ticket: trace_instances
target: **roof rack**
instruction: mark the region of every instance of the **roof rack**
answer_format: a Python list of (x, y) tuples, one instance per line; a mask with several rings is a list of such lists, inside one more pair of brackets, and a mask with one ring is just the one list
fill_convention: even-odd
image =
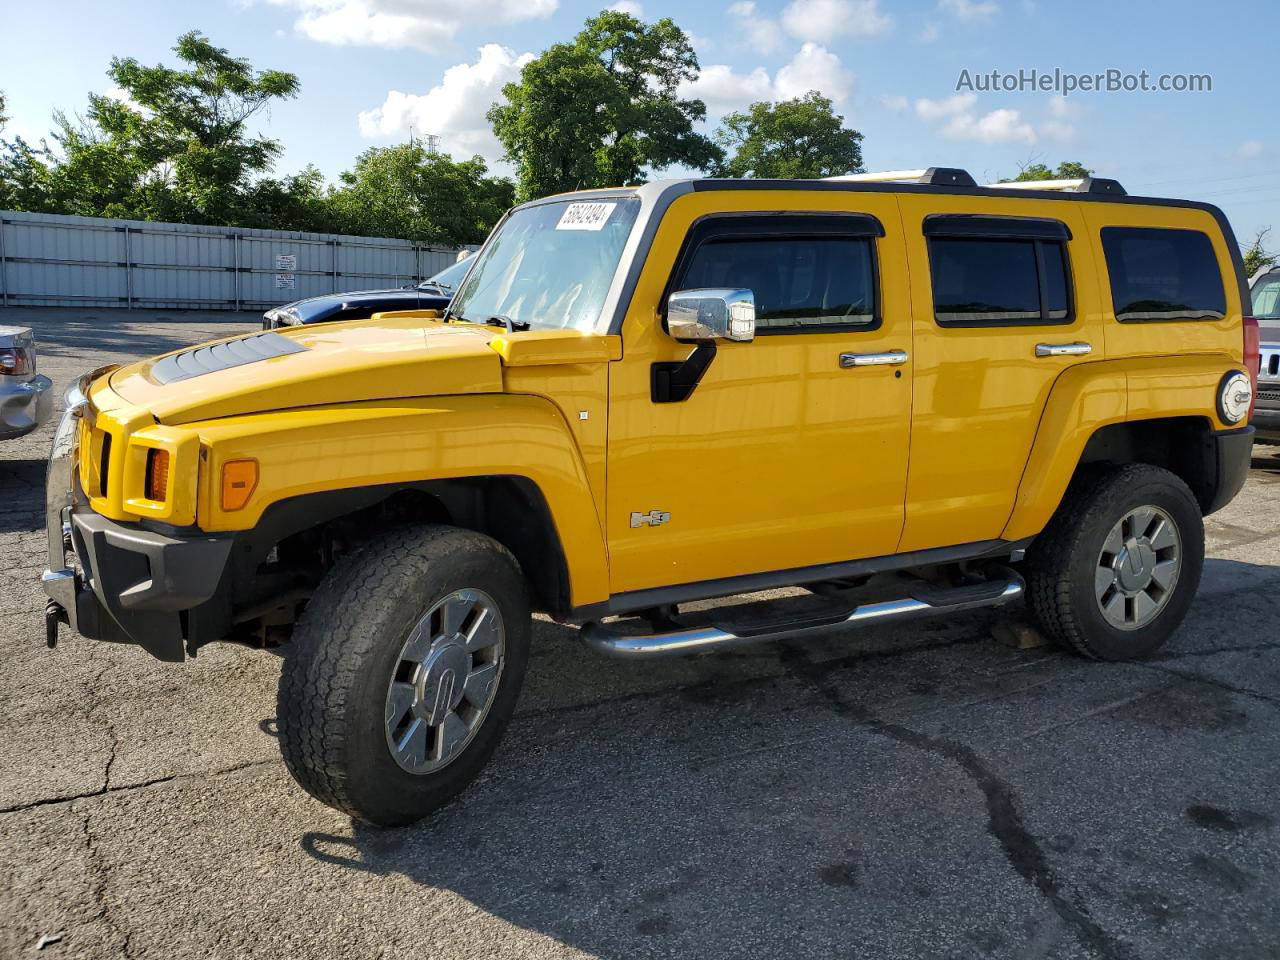
[(831, 181), (873, 183), (887, 183), (894, 182), (971, 187), (978, 185), (965, 170), (957, 168), (932, 167), (925, 169), (890, 171), (842, 175), (824, 178)]
[(1122, 185), (1114, 179), (1088, 177), (1075, 179), (1058, 179), (1031, 181), (1016, 181), (987, 184), (987, 188), (996, 189), (1051, 191), (1125, 196), (1127, 193)]

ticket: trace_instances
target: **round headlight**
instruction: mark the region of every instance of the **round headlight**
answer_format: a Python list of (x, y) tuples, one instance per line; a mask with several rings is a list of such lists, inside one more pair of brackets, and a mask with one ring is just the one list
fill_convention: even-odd
[(1252, 384), (1248, 375), (1239, 371), (1230, 371), (1222, 379), (1220, 383), (1218, 402), (1219, 415), (1223, 422), (1230, 424), (1240, 423), (1248, 414), (1252, 400)]

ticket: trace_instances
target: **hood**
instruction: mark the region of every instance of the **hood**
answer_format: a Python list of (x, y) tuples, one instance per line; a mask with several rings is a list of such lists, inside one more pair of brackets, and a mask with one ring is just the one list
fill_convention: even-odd
[(369, 400), (502, 391), (501, 357), (489, 346), (495, 330), (472, 325), (432, 323), (421, 318), (378, 318), (312, 327), (299, 326), (216, 341), (124, 367), (112, 375), (110, 386), (129, 404), (148, 409), (160, 423), (173, 424), (278, 409)]
[(365, 320), (313, 326), (297, 326), (210, 342), (121, 368), (111, 375), (110, 388), (128, 405), (148, 410), (160, 423), (171, 425), (271, 410), (400, 398), (504, 392), (503, 367), (601, 363), (621, 357), (621, 337), (584, 334), (569, 330), (537, 330), (513, 332), (469, 323), (448, 324), (414, 315), (388, 313)]
[(1280, 344), (1280, 318), (1258, 318), (1260, 340), (1263, 343), (1274, 344)]

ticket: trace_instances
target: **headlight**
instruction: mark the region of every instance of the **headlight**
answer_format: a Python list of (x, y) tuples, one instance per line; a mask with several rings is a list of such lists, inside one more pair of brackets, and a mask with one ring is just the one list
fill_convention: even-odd
[(1222, 379), (1220, 383), (1218, 402), (1218, 411), (1222, 421), (1229, 424), (1240, 423), (1248, 414), (1253, 400), (1252, 384), (1248, 375), (1239, 371), (1229, 371)]

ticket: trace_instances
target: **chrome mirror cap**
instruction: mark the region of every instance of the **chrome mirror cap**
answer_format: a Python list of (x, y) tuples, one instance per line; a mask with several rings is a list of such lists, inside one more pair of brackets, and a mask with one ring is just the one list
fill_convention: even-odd
[(748, 343), (754, 338), (755, 322), (755, 304), (753, 292), (748, 289), (715, 288), (676, 291), (669, 296), (667, 307), (667, 331), (675, 339), (685, 341), (727, 340)]

